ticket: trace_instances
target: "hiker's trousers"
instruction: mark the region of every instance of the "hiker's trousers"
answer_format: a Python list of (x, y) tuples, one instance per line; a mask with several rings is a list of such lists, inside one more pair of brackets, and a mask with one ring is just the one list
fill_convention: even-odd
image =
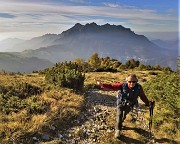
[(126, 115), (131, 111), (132, 107), (127, 105), (123, 106), (121, 106), (117, 105), (117, 110), (116, 125), (116, 130), (122, 130), (122, 126), (124, 126), (122, 124), (126, 118)]

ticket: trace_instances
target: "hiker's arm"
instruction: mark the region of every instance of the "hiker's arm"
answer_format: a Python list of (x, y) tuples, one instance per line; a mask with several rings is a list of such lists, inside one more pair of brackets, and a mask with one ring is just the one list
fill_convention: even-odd
[(120, 89), (122, 86), (123, 82), (119, 82), (121, 83), (111, 84), (102, 84), (101, 83), (100, 88), (107, 90), (111, 90), (116, 91), (120, 90)]
[(149, 106), (149, 101), (143, 90), (142, 86), (140, 89), (140, 99), (144, 102), (146, 106)]

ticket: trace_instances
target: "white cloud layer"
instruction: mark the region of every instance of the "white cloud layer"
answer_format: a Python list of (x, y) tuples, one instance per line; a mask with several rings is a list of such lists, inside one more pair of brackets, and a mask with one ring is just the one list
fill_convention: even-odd
[[(38, 1), (30, 2), (27, 0), (8, 0), (0, 2), (0, 39), (1, 37), (1, 33), (20, 32), (35, 32), (39, 33), (56, 32), (56, 33), (67, 29), (74, 25), (75, 23), (79, 22), (83, 24), (91, 22), (95, 22), (99, 24), (111, 23), (114, 24), (122, 24), (126, 27), (130, 26), (133, 30), (144, 31), (144, 30), (149, 31), (155, 31), (159, 30), (161, 31), (164, 29), (172, 31), (178, 31), (178, 17), (172, 16), (170, 12), (173, 12), (173, 10), (169, 11), (169, 14), (160, 14), (150, 9), (139, 9), (135, 7), (127, 7), (116, 4), (108, 3), (104, 3), (104, 5), (99, 6), (87, 6), (73, 5), (69, 5), (62, 3), (55, 4), (42, 1)], [(81, 0), (76, 0), (76, 2), (80, 2), (82, 3), (86, 1)], [(165, 22), (170, 21), (167, 23)], [(145, 26), (148, 25), (148, 27)]]

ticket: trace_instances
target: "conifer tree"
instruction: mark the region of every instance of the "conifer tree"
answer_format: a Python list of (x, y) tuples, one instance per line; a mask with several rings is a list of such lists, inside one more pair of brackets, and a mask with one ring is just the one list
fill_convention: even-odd
[(88, 63), (89, 65), (94, 68), (99, 68), (101, 60), (100, 59), (97, 53), (95, 53), (89, 58)]

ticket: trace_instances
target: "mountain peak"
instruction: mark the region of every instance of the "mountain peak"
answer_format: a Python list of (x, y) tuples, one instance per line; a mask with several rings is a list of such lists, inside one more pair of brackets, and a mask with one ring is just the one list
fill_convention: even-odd
[(80, 29), (84, 26), (79, 23), (76, 23), (73, 27), (67, 30), (62, 32), (62, 35), (69, 35), (79, 32), (80, 30)]
[(83, 25), (79, 23), (77, 23), (71, 28), (66, 31), (63, 31), (62, 34), (65, 35), (69, 35), (81, 33), (94, 33), (109, 32), (130, 32), (135, 33), (133, 32), (132, 32), (130, 28), (126, 28), (121, 25), (112, 25), (108, 23), (107, 23), (103, 25), (98, 25), (94, 22), (90, 23), (88, 23), (84, 25)]
[(84, 26), (93, 26), (91, 27), (95, 26), (99, 26), (94, 22), (90, 23), (88, 23)]
[(72, 27), (76, 29), (83, 27), (81, 26), (84, 26), (79, 23), (77, 23)]

